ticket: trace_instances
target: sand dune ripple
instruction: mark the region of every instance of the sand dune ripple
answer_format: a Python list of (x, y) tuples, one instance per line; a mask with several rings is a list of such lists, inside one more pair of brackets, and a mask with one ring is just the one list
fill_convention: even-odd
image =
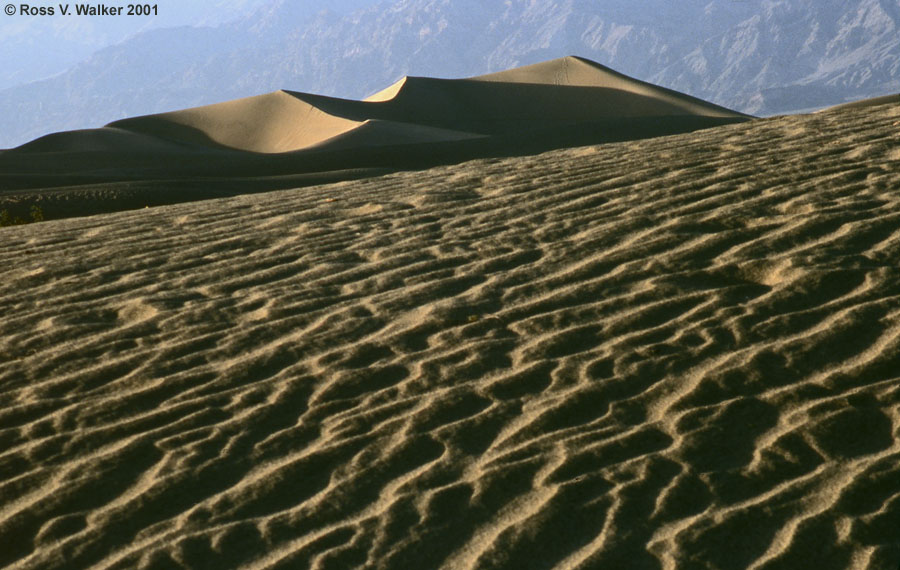
[(900, 560), (900, 178), (895, 135), (900, 106), (887, 105), (757, 121), (673, 137), (556, 151), (530, 157), (480, 160), (421, 172), (0, 229), (0, 308), (0, 566), (25, 569), (102, 568), (754, 568), (896, 568)]

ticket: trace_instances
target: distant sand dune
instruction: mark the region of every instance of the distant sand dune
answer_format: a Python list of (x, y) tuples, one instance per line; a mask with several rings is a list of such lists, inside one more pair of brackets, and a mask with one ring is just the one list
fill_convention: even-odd
[[(343, 140), (345, 148), (351, 140), (359, 147), (446, 141), (546, 127), (559, 122), (590, 121), (605, 118), (692, 116), (738, 120), (746, 116), (685, 95), (638, 81), (581, 58), (570, 57), (481, 77), (455, 80), (409, 77), (360, 102), (287, 91), (282, 91), (195, 108), (115, 121), (95, 134), (80, 134), (75, 138), (56, 135), (23, 147), (29, 151), (69, 150), (89, 139), (88, 147), (112, 150), (112, 145), (127, 148), (133, 140), (134, 150), (147, 150), (146, 136), (172, 142), (257, 153), (287, 153), (313, 148), (334, 137), (345, 135), (367, 121), (392, 121), (393, 128), (365, 128), (366, 136)], [(112, 137), (109, 128), (141, 135)]]
[(334, 150), (343, 148), (350, 149), (364, 147), (373, 147), (387, 145), (402, 145), (469, 140), (485, 137), (481, 134), (416, 124), (411, 124), (394, 121), (369, 119), (351, 129), (317, 143), (313, 148)]
[(634, 79), (590, 60), (574, 56), (563, 58), (472, 78), (479, 81), (526, 84), (537, 84), (610, 89), (633, 94), (656, 100), (660, 105), (660, 110), (653, 114), (662, 114), (676, 108), (684, 114), (724, 117), (745, 116), (733, 111), (672, 90)]
[(200, 145), (213, 144), (244, 151), (266, 153), (288, 152), (308, 147), (358, 126), (360, 122), (329, 114), (286, 91), (279, 91), (273, 93), (201, 107), (119, 121), (109, 125), (119, 128), (151, 135), (166, 139), (184, 141)]
[(119, 120), (102, 128), (47, 135), (13, 150), (0, 151), (0, 208), (22, 211), (37, 201), (42, 202), (49, 217), (59, 218), (242, 193), (277, 189), (459, 162), (475, 158), (521, 156), (553, 149), (682, 133), (749, 120), (746, 116), (673, 91), (632, 79), (588, 60), (570, 57), (466, 80), (407, 77), (361, 102), (285, 90), (201, 107)]
[[(568, 57), (563, 59), (467, 80), (453, 80), (407, 77), (361, 102), (337, 99), (285, 91), (192, 109), (117, 121), (110, 126), (168, 139), (200, 144), (214, 144), (237, 150), (266, 153), (284, 153), (320, 146), (333, 137), (342, 137), (342, 147), (381, 145), (450, 141), (548, 126), (557, 123), (616, 118), (668, 116), (697, 116), (736, 119), (743, 115), (678, 93), (635, 80), (583, 59)], [(391, 121), (391, 128), (381, 128), (369, 123), (365, 137), (344, 137), (366, 121)]]
[(859, 101), (855, 101), (838, 105), (817, 112), (827, 112), (832, 110), (847, 109), (856, 109), (874, 106), (878, 106), (888, 104), (893, 104), (900, 103), (900, 94), (895, 94), (870, 98)]
[[(896, 136), (900, 105), (890, 103), (755, 121), (673, 136), (557, 150), (532, 156), (486, 158), (414, 172), (0, 229), (0, 308), (0, 566), (19, 569), (124, 568), (509, 569), (897, 569), (900, 559), (900, 174)], [(150, 130), (181, 124), (223, 144), (244, 139), (238, 126), (216, 123), (217, 109), (139, 123)], [(245, 191), (251, 176), (233, 188), (222, 178), (148, 180), (144, 195)], [(351, 117), (360, 124), (329, 138), (408, 135), (407, 126)], [(304, 143), (286, 122), (283, 138), (246, 138), (260, 151)], [(259, 105), (287, 109), (308, 103), (282, 94), (236, 105), (248, 114)], [(127, 181), (93, 186), (97, 204), (130, 190)], [(241, 156), (233, 151), (198, 151), (199, 143), (178, 142), (189, 157)], [(22, 170), (51, 155), (18, 153)], [(315, 107), (330, 116), (344, 102), (320, 100)], [(419, 124), (422, 139), (453, 135)]]

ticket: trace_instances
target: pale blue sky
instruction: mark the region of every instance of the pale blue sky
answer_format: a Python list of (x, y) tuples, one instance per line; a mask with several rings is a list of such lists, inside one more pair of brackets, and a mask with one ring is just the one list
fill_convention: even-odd
[[(28, 4), (34, 7), (54, 8), (55, 16), (8, 15), (0, 13), (0, 90), (51, 76), (61, 72), (106, 46), (116, 44), (142, 31), (154, 28), (184, 26), (215, 26), (235, 20), (267, 4), (290, 2), (299, 8), (314, 12), (327, 8), (339, 13), (347, 13), (360, 8), (378, 3), (382, 0), (156, 0), (151, 3), (157, 7), (158, 16), (64, 16), (59, 13), (59, 0), (31, 0)], [(125, 6), (130, 2), (106, 1), (109, 6)], [(63, 2), (71, 5), (73, 12), (76, 2)], [(17, 0), (13, 5), (17, 7), (22, 3)]]

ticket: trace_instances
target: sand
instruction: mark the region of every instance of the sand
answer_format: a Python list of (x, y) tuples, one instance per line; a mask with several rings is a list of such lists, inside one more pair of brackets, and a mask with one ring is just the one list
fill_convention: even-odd
[(367, 129), (366, 136), (354, 137), (357, 146), (375, 146), (411, 143), (451, 141), (533, 129), (536, 124), (542, 127), (615, 118), (685, 116), (739, 119), (745, 115), (628, 77), (584, 58), (569, 57), (470, 79), (438, 79), (406, 76), (393, 85), (361, 102), (283, 90), (274, 93), (186, 110), (117, 121), (107, 126), (145, 134), (173, 141), (261, 153), (282, 153), (327, 147), (336, 136), (347, 142), (347, 136), (373, 121), (393, 123), (394, 129)]
[(54, 219), (367, 177), (391, 171), (419, 169), (477, 158), (523, 156), (553, 149), (682, 133), (749, 120), (748, 116), (625, 76), (587, 59), (569, 57), (486, 76), (463, 79), (407, 77), (361, 102), (287, 90), (200, 107), (120, 120), (100, 128), (50, 134), (15, 149), (0, 151), (0, 209), (12, 209), (22, 217), (34, 203), (40, 203), (48, 218)]
[(900, 562), (900, 150), (896, 142), (900, 105), (894, 103), (747, 122), (673, 136), (551, 151), (533, 156), (489, 158), (413, 172), (0, 229), (0, 308), (0, 565), (20, 569), (119, 568), (382, 568), (895, 569)]

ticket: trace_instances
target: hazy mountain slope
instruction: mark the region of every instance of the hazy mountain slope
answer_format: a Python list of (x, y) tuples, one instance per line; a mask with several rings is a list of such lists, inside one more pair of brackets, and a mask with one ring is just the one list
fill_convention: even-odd
[(727, 105), (755, 113), (772, 113), (837, 103), (843, 100), (900, 90), (900, 4), (895, 0), (864, 0), (848, 3), (837, 0), (781, 0), (762, 3), (761, 9), (724, 34), (709, 37), (682, 59), (653, 76), (651, 80), (678, 89), (688, 89)]
[[(572, 54), (588, 57), (629, 75), (746, 112), (768, 114), (840, 103), (846, 100), (900, 91), (900, 10), (897, 0), (862, 0), (849, 4), (831, 0), (768, 0), (758, 3), (725, 0), (692, 0), (676, 3), (655, 0), (638, 4), (616, 0), (609, 2), (529, 0), (484, 3), (472, 0), (396, 0), (368, 6), (373, 0), (353, 0), (329, 4), (325, 11), (278, 0), (235, 24), (210, 30), (184, 29), (178, 32), (151, 33), (102, 52), (63, 75), (33, 86), (0, 91), (0, 115), (4, 115), (0, 147), (16, 145), (50, 131), (97, 126), (120, 118), (206, 104), (285, 88), (334, 96), (361, 98), (405, 75), (467, 77)], [(112, 89), (97, 78), (98, 73), (119, 80)]]
[(61, 16), (57, 7), (55, 16), (3, 16), (0, 39), (0, 89), (13, 87), (48, 77), (65, 71), (102, 48), (119, 43), (138, 33), (154, 29), (187, 25), (200, 25), (213, 26), (245, 17), (268, 0), (205, 0), (201, 2), (185, 2), (178, 0), (162, 0), (154, 3), (158, 9), (156, 15), (145, 17), (93, 17)]

